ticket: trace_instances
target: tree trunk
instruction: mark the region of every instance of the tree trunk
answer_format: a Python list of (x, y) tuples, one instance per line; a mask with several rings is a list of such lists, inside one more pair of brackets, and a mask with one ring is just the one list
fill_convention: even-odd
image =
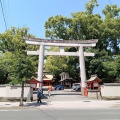
[(24, 82), (22, 81), (21, 93), (20, 104), (19, 106), (23, 106), (23, 102), (24, 94)]

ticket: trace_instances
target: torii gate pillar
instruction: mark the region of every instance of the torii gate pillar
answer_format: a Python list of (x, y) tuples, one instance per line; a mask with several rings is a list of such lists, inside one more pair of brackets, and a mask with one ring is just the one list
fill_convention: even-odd
[(43, 78), (43, 74), (44, 60), (44, 46), (45, 45), (41, 44), (39, 50), (39, 56), (38, 69), (38, 80), (41, 82), (40, 87), (42, 90)]
[(85, 64), (84, 57), (83, 46), (80, 46), (79, 49), (79, 57), (80, 69), (81, 83), (81, 91), (83, 96), (84, 92), (84, 88), (86, 87), (86, 82), (85, 84), (86, 79), (86, 75)]

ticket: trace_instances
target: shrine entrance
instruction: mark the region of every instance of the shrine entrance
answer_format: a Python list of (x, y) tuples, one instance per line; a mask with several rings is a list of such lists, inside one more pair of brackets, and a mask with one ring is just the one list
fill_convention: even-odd
[[(94, 56), (94, 53), (92, 53), (84, 52), (83, 48), (86, 47), (95, 47), (97, 42), (99, 41), (97, 39), (91, 40), (56, 40), (46, 39), (32, 38), (28, 38), (24, 37), (24, 38), (26, 42), (26, 44), (36, 45), (39, 46), (39, 50), (35, 51), (27, 51), (27, 54), (30, 55), (39, 55), (38, 73), (38, 81), (43, 82), (43, 70), (44, 60), (44, 56), (50, 55), (59, 56), (78, 56), (79, 58), (80, 69), (81, 85), (81, 91), (83, 95), (84, 92), (84, 88), (86, 88), (86, 76), (85, 65), (84, 56)], [(47, 46), (55, 46), (60, 47), (60, 51), (58, 52), (49, 51), (45, 51), (44, 48)], [(65, 52), (64, 49), (66, 47), (77, 47), (78, 49), (78, 51), (76, 52)], [(42, 87), (42, 83), (40, 87), (41, 89)]]

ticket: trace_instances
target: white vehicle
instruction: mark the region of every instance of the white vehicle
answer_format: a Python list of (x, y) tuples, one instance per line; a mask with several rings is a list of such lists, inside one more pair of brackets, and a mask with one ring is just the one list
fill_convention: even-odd
[(73, 83), (72, 89), (78, 91), (80, 90), (80, 83)]

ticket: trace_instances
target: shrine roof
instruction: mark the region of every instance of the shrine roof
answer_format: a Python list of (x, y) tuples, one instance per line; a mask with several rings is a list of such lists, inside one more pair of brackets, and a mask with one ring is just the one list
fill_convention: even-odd
[(70, 74), (68, 72), (63, 72), (58, 75)]
[(31, 77), (30, 81), (29, 79), (29, 83), (33, 84), (36, 83), (40, 83), (40, 81), (38, 81), (38, 79), (34, 77)]
[(53, 79), (53, 75), (43, 75), (43, 80), (52, 80)]
[(59, 82), (66, 81), (77, 81), (70, 77), (65, 79), (59, 81)]
[(91, 82), (95, 80), (99, 80), (100, 82), (100, 80), (97, 76), (93, 76), (95, 77), (92, 77), (88, 80), (85, 82)]

